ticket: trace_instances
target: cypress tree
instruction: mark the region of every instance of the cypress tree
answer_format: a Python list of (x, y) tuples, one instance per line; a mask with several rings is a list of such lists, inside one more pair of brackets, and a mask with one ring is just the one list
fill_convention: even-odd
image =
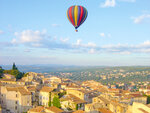
[(18, 70), (15, 64), (16, 63), (13, 63), (12, 70)]

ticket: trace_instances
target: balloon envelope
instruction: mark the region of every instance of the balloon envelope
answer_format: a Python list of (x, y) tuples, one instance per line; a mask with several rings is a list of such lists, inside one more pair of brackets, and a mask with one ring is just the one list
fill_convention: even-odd
[(83, 22), (84, 24), (85, 19), (86, 20), (88, 13), (86, 9), (87, 8), (82, 7), (84, 6), (78, 6), (77, 5), (69, 7), (67, 11), (67, 15), (68, 19), (75, 28), (76, 30)]

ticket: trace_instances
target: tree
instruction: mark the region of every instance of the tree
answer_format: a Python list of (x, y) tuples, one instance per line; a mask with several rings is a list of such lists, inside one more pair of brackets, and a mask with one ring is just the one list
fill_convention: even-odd
[(0, 69), (0, 78), (2, 78), (2, 75), (4, 70), (1, 68)]
[(52, 102), (51, 101), (51, 91), (49, 94), (49, 99), (48, 106), (50, 107)]
[(55, 95), (53, 99), (53, 106), (58, 107), (56, 108), (61, 108), (60, 100), (59, 100), (58, 96)]
[(20, 72), (17, 68), (15, 64), (16, 63), (13, 63), (12, 70), (4, 70), (3, 73), (14, 75), (16, 79), (21, 79), (23, 77), (24, 73)]
[(15, 64), (16, 63), (13, 63), (12, 70), (18, 70)]

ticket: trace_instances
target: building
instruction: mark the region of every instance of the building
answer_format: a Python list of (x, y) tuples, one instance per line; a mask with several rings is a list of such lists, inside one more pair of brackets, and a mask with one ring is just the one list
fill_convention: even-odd
[(54, 106), (49, 107), (45, 108), (45, 112), (48, 113), (64, 113), (64, 111)]
[(50, 100), (49, 101), (50, 94), (54, 89), (50, 87), (46, 86), (43, 86), (39, 93), (39, 105), (44, 105), (42, 106), (48, 107), (48, 104)]
[(64, 95), (61, 99), (60, 97), (61, 108), (65, 110), (84, 110), (84, 106), (86, 102), (83, 100), (73, 95), (69, 94), (70, 95)]
[(150, 113), (150, 106), (140, 103), (134, 102), (132, 106), (129, 106), (127, 112), (125, 113)]
[(75, 90), (71, 89), (73, 90), (69, 89), (67, 91), (67, 95), (69, 95), (70, 94), (75, 96), (83, 100), (88, 102), (89, 100), (89, 93), (87, 91), (78, 89), (79, 90)]
[(30, 109), (32, 107), (31, 98), (31, 93), (28, 91), (27, 90), (25, 87), (15, 87), (1, 86), (1, 102), (2, 108), (6, 110), (7, 111), (13, 112), (16, 113), (27, 112), (29, 108)]
[(35, 108), (30, 109), (27, 113), (64, 113), (64, 111), (54, 106), (48, 107), (38, 106)]
[(44, 107), (42, 106), (38, 106), (35, 108), (33, 108), (27, 111), (29, 112), (26, 113), (43, 113), (44, 111)]

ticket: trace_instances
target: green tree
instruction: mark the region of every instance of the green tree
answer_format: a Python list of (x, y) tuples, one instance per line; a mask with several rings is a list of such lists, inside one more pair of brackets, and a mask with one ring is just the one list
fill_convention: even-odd
[(13, 63), (12, 70), (18, 70), (15, 64), (16, 63)]
[(21, 79), (23, 77), (24, 73), (20, 72), (17, 68), (15, 64), (16, 63), (13, 63), (12, 70), (4, 70), (3, 73), (14, 75), (16, 79)]
[(4, 70), (1, 68), (0, 69), (0, 78), (2, 78), (2, 75)]
[(78, 110), (78, 104), (76, 104), (76, 110)]
[(53, 106), (58, 107), (56, 108), (61, 108), (60, 100), (59, 100), (58, 96), (55, 95), (53, 99)]
[(51, 91), (49, 94), (49, 99), (48, 106), (50, 107), (52, 102), (51, 101)]

